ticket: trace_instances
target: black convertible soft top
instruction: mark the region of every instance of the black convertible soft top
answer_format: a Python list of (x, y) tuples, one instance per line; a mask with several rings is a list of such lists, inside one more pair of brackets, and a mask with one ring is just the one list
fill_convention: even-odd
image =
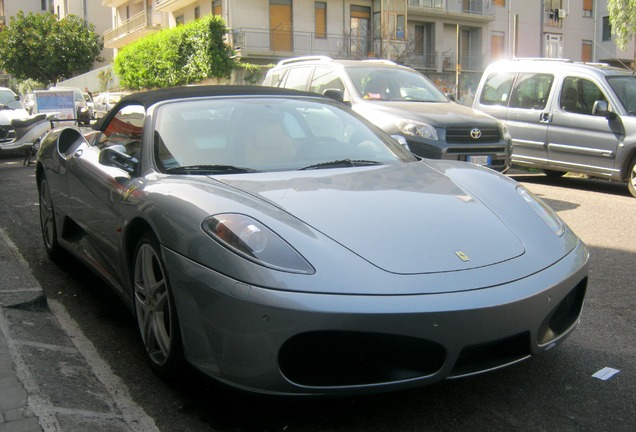
[(124, 97), (112, 108), (108, 114), (100, 119), (93, 125), (93, 129), (100, 130), (103, 123), (111, 117), (112, 113), (118, 112), (121, 107), (129, 105), (141, 105), (147, 109), (151, 106), (159, 102), (176, 99), (218, 96), (273, 96), (306, 97), (319, 98), (331, 100), (318, 94), (282, 88), (258, 86), (206, 85), (196, 85), (152, 90), (130, 94)]

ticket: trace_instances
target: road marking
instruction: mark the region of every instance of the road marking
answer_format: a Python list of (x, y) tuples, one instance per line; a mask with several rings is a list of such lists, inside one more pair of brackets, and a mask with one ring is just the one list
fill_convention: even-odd
[(79, 352), (87, 361), (97, 378), (105, 387), (116, 405), (122, 413), (123, 420), (128, 424), (133, 431), (140, 432), (160, 432), (153, 418), (146, 414), (144, 410), (132, 400), (127, 388), (117, 376), (113, 373), (108, 365), (100, 356), (92, 343), (83, 334), (74, 320), (70, 317), (62, 304), (54, 300), (49, 300), (49, 307), (58, 320), (61, 326), (70, 337), (73, 343)]

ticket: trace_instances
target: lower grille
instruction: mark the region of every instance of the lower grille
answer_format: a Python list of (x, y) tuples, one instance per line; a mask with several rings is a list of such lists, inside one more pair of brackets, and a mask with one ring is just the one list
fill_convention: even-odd
[(330, 331), (318, 331), (301, 334), (293, 337), (283, 345), (279, 354), (279, 363), (280, 369), (287, 379), (299, 385), (318, 387), (328, 387), (363, 385), (396, 382), (431, 375), (440, 369), (444, 363), (446, 354), (444, 348), (436, 343), (412, 337), (373, 333)]

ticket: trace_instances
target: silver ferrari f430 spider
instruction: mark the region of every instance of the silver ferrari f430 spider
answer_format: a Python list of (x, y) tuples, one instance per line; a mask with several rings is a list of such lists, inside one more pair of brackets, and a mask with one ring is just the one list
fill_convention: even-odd
[(65, 249), (92, 269), (113, 287), (134, 315), (150, 366), (161, 376), (175, 376), (187, 363), (215, 379), (249, 391), (274, 394), (339, 395), (397, 390), (498, 369), (555, 347), (569, 335), (580, 320), (587, 285), (588, 249), (549, 207), (520, 184), (492, 170), (465, 162), (423, 159), (337, 101), (319, 95), (265, 87), (195, 86), (144, 92), (126, 96), (90, 130), (70, 126), (54, 129), (42, 140), (36, 168), (42, 232), (47, 253), (53, 258)]

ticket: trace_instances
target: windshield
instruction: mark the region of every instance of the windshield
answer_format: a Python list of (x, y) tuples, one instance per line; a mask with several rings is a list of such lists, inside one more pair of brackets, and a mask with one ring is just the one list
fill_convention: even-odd
[(616, 76), (608, 77), (607, 80), (609, 84), (625, 109), (630, 115), (636, 115), (636, 77), (630, 75), (628, 76)]
[(190, 101), (178, 101), (167, 103), (158, 108), (155, 122), (154, 143), (155, 158), (160, 172), (186, 174), (232, 174), (254, 172), (372, 166), (378, 164), (392, 164), (416, 160), (412, 154), (389, 137), (338, 106), (310, 100), (271, 98), (233, 98)]
[(358, 92), (363, 99), (372, 100), (397, 101), (436, 102), (448, 102), (446, 96), (428, 79), (419, 73), (407, 69), (374, 66), (350, 67), (346, 69)]
[(20, 101), (15, 99), (15, 94), (10, 90), (5, 89), (0, 91), (0, 104), (5, 105), (12, 109), (23, 109), (23, 106)]

